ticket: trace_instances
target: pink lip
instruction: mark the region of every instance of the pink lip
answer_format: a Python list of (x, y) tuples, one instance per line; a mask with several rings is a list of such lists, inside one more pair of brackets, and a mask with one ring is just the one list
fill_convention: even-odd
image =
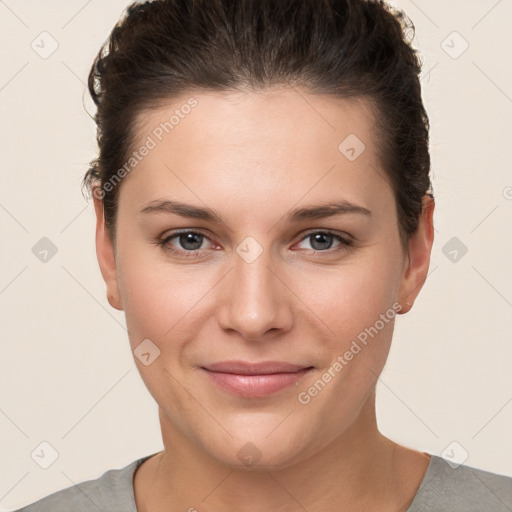
[(227, 361), (206, 365), (202, 368), (211, 380), (224, 390), (236, 395), (248, 398), (254, 398), (267, 396), (299, 381), (312, 367), (301, 366), (283, 362), (269, 361), (257, 363), (250, 363), (242, 361)]

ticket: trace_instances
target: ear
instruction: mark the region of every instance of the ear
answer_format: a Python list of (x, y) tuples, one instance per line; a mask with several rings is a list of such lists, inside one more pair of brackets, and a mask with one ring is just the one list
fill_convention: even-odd
[(400, 304), (403, 306), (399, 313), (404, 314), (411, 310), (412, 306), (424, 283), (427, 277), (430, 261), (430, 257), (434, 239), (433, 214), (435, 206), (435, 202), (432, 197), (425, 195), (422, 200), (422, 212), (417, 233), (410, 238), (408, 255), (406, 256), (400, 286)]
[(118, 285), (117, 272), (115, 257), (114, 246), (105, 225), (103, 201), (103, 190), (97, 185), (92, 188), (92, 194), (96, 216), (96, 253), (101, 272), (106, 285), (107, 297), (109, 304), (114, 308), (118, 310), (123, 310), (121, 298)]

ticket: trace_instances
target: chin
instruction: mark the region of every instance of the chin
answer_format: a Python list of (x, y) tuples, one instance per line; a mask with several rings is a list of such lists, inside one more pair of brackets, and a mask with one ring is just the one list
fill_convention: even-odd
[(307, 456), (307, 451), (314, 451), (310, 445), (304, 446), (307, 441), (304, 434), (297, 432), (293, 435), (291, 425), (287, 425), (282, 432), (278, 432), (279, 427), (269, 435), (273, 427), (269, 429), (268, 423), (262, 428), (254, 428), (254, 435), (249, 435), (247, 431), (239, 430), (240, 435), (236, 435), (232, 438), (228, 436), (217, 440), (208, 439), (203, 445), (203, 449), (212, 457), (222, 464), (238, 470), (253, 471), (273, 471), (288, 468)]

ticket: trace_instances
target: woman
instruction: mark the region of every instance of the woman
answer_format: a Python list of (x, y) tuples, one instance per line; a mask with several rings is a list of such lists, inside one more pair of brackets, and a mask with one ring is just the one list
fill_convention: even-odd
[(93, 64), (88, 84), (97, 108), (99, 155), (83, 180), (91, 190), (97, 217), (96, 246), (110, 306), (125, 312), (130, 342), (141, 377), (157, 403), (165, 449), (88, 482), (60, 491), (21, 510), (27, 511), (90, 510), (143, 512), (170, 511), (279, 510), (340, 511), (512, 510), (512, 479), (466, 466), (454, 467), (439, 457), (399, 445), (379, 433), (375, 413), (375, 386), (390, 350), (395, 316), (409, 312), (426, 279), (433, 240), (434, 201), (429, 177), (428, 118), (422, 105), (417, 54), (405, 39), (405, 17), (376, 0), (159, 0), (130, 7)]

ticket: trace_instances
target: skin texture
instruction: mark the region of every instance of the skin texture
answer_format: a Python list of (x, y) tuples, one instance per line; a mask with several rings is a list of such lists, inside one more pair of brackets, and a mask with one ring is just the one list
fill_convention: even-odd
[[(402, 447), (379, 434), (375, 416), (375, 387), (389, 351), (394, 325), (394, 316), (307, 404), (299, 403), (298, 394), (308, 390), (351, 346), (356, 337), (399, 303), (402, 314), (409, 311), (427, 276), (433, 239), (433, 200), (426, 196), (419, 231), (409, 242), (408, 255), (401, 249), (394, 195), (378, 159), (373, 115), (365, 101), (341, 100), (288, 87), (255, 92), (193, 92), (139, 115), (134, 148), (139, 148), (158, 125), (193, 96), (198, 104), (155, 146), (121, 182), (115, 247), (105, 229), (101, 199), (94, 198), (97, 217), (97, 255), (111, 306), (125, 312), (132, 351), (148, 338), (161, 352), (148, 367), (134, 357), (143, 381), (158, 404), (165, 450), (144, 463), (136, 473), (134, 483), (138, 511), (206, 510), (219, 512), (231, 510), (334, 511), (344, 502), (345, 510), (406, 510), (428, 467), (429, 455)], [(231, 395), (214, 385), (200, 366), (224, 360), (283, 361), (315, 368), (297, 383), (264, 398), (244, 398)], [(286, 221), (289, 211), (344, 200), (365, 207), (372, 215), (353, 213), (297, 222)], [(149, 202), (167, 199), (214, 210), (225, 220), (224, 224), (164, 212), (140, 213)], [(187, 246), (177, 236), (164, 247), (156, 243), (185, 228), (206, 235), (199, 250), (186, 257)], [(337, 147), (351, 133), (365, 143), (365, 150), (352, 162)], [(259, 244), (262, 253), (250, 264), (236, 251), (248, 236)], [(310, 235), (328, 230), (353, 242), (347, 247), (334, 237), (318, 249)], [(243, 447), (260, 460), (250, 467), (239, 454)]]

